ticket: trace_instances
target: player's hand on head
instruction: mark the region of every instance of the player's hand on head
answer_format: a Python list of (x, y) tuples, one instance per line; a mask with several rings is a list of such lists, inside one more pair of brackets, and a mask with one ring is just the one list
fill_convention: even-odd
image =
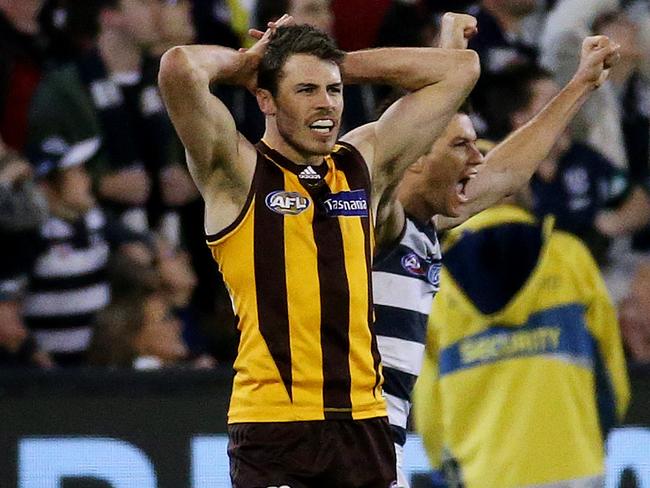
[(248, 34), (253, 38), (259, 41), (267, 34), (269, 40), (277, 30), (277, 28), (296, 24), (293, 17), (287, 14), (285, 14), (275, 21), (269, 22), (267, 24), (267, 30), (263, 31), (256, 29), (249, 29)]
[(274, 22), (269, 22), (267, 30), (263, 32), (256, 29), (249, 29), (248, 34), (258, 41), (253, 46), (247, 49), (242, 48), (238, 51), (245, 55), (248, 61), (246, 64), (250, 69), (242, 70), (241, 74), (245, 79), (239, 82), (241, 85), (246, 87), (250, 92), (254, 93), (257, 87), (256, 84), (257, 78), (256, 74), (259, 63), (263, 56), (270, 41), (275, 34), (278, 28), (293, 25), (295, 22), (292, 16), (285, 14)]
[(450, 49), (467, 49), (469, 40), (477, 34), (478, 30), (476, 18), (467, 14), (447, 12), (442, 16), (440, 36), (440, 47)]
[(581, 57), (579, 66), (575, 76), (578, 81), (586, 83), (593, 88), (597, 88), (603, 84), (609, 75), (609, 69), (618, 63), (620, 57), (619, 50), (620, 46), (605, 36), (600, 35), (587, 37), (583, 42), (581, 50)]

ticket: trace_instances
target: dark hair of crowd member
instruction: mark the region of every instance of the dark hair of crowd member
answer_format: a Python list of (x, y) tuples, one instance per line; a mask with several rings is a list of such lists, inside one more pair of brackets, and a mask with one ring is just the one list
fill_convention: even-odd
[(134, 346), (134, 342), (144, 327), (145, 321), (145, 305), (148, 299), (161, 293), (160, 288), (148, 288), (144, 287), (130, 296), (124, 296), (117, 300), (112, 301), (109, 305), (98, 314), (87, 356), (90, 364), (98, 366), (131, 367), (138, 354)]
[(480, 112), (487, 125), (487, 138), (496, 141), (500, 141), (513, 131), (512, 116), (517, 112), (524, 109), (531, 103), (533, 95), (533, 82), (553, 78), (549, 72), (533, 64), (518, 64), (509, 67), (500, 72), (488, 76), (486, 80), (482, 106)]
[(325, 61), (330, 61), (339, 65), (343, 60), (345, 53), (338, 49), (334, 41), (325, 33), (309, 25), (296, 25), (279, 28), (270, 42), (258, 67), (258, 87), (269, 91), (274, 97), (277, 93), (278, 82), (282, 74), (282, 70), (288, 58), (295, 54), (308, 54)]

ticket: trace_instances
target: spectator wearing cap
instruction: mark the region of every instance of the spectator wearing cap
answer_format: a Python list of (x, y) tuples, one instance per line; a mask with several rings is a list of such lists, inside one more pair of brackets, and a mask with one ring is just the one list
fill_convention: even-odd
[(38, 147), (31, 151), (34, 173), (47, 200), (50, 215), (40, 227), (38, 238), (34, 246), (39, 251), (31, 269), (23, 307), (25, 323), (32, 332), (39, 348), (51, 355), (58, 365), (65, 366), (81, 365), (90, 340), (95, 315), (110, 302), (110, 291), (106, 270), (111, 249), (142, 239), (113, 221), (98, 207), (91, 188), (91, 180), (83, 164), (97, 153), (101, 140), (93, 138), (70, 144), (61, 137), (56, 136), (47, 139)]

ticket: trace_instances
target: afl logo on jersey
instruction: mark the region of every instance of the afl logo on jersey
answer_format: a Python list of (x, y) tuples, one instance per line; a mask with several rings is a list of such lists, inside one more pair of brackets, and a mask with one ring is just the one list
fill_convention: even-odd
[(277, 191), (271, 193), (266, 196), (265, 201), (266, 206), (271, 210), (277, 213), (287, 215), (296, 215), (301, 213), (308, 208), (310, 204), (310, 200), (304, 196), (296, 192)]
[(416, 276), (426, 276), (426, 268), (422, 264), (420, 257), (415, 253), (410, 253), (401, 258), (401, 263), (403, 268), (410, 273)]

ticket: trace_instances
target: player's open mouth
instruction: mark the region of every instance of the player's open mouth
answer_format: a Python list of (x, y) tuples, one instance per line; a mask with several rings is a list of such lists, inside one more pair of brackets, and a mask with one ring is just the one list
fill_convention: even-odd
[(456, 192), (460, 200), (464, 202), (468, 201), (468, 198), (466, 194), (467, 185), (471, 179), (475, 177), (477, 173), (474, 172), (462, 178), (457, 182), (456, 187)]
[(319, 119), (309, 125), (310, 129), (320, 134), (327, 135), (331, 133), (334, 128), (335, 124), (333, 120), (329, 119)]

